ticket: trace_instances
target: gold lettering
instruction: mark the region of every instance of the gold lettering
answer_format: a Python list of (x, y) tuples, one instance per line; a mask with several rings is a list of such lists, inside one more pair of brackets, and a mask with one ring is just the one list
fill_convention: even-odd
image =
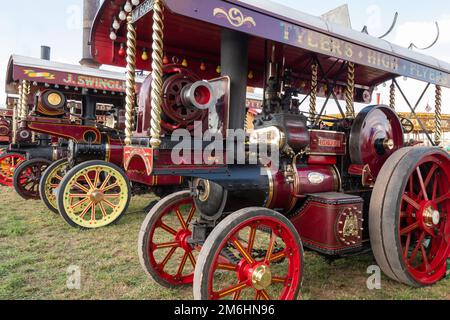
[(386, 68), (390, 68), (391, 66), (389, 56), (385, 55), (382, 55), (381, 61), (382, 59), (382, 65)]
[(289, 40), (290, 35), (290, 31), (292, 28), (292, 26), (288, 24), (284, 23), (281, 23), (281, 26), (284, 33), (284, 38), (285, 40)]
[(377, 65), (375, 64), (377, 64), (376, 57), (376, 53), (370, 50), (368, 52), (368, 62), (371, 64)]
[(331, 50), (331, 45), (330, 38), (323, 36), (321, 36), (320, 39), (320, 49), (324, 51), (330, 52)]
[(303, 29), (297, 28), (296, 27), (297, 40), (299, 44), (303, 44), (304, 42), (304, 38), (307, 33), (307, 31)]
[(337, 55), (342, 56), (341, 43), (337, 41), (333, 41), (332, 44), (332, 52), (336, 53)]
[(346, 44), (345, 47), (345, 53), (346, 57), (351, 58), (353, 57), (353, 46), (350, 44)]
[(308, 46), (314, 48), (318, 48), (319, 46), (319, 45), (316, 41), (315, 43), (313, 37), (311, 33), (309, 33), (308, 36)]

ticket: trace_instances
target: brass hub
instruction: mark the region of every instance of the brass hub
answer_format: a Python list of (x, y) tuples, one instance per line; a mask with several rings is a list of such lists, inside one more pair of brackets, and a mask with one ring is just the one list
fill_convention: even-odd
[(198, 188), (198, 199), (202, 202), (206, 202), (209, 198), (210, 197), (211, 189), (210, 182), (207, 180), (200, 180), (199, 183), (197, 190)]
[(383, 146), (385, 150), (393, 150), (395, 146), (394, 140), (392, 139), (390, 139), (386, 138), (383, 142)]
[(262, 266), (259, 266), (253, 271), (251, 279), (252, 279), (252, 283), (255, 289), (260, 290), (264, 290), (268, 288), (271, 285), (272, 281), (272, 275), (271, 271), (269, 267), (265, 265), (260, 265)]
[(49, 103), (53, 106), (56, 106), (60, 104), (62, 100), (60, 95), (56, 93), (51, 93), (50, 95), (49, 93), (48, 99), (47, 97)]
[(90, 195), (90, 200), (95, 203), (99, 203), (104, 200), (104, 193), (99, 190), (94, 190)]
[(438, 225), (440, 221), (440, 212), (436, 210), (431, 206), (429, 206), (424, 210), (423, 215), (424, 223), (428, 226)]

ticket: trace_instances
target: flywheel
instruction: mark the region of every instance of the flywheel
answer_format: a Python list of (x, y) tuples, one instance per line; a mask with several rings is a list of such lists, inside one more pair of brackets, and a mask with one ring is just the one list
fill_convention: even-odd
[(367, 106), (359, 113), (352, 126), (350, 137), (349, 147), (350, 157), (353, 164), (365, 165), (369, 166), (372, 175), (376, 177), (387, 159), (396, 151), (404, 146), (404, 137), (402, 124), (396, 113), (390, 107), (383, 105)]

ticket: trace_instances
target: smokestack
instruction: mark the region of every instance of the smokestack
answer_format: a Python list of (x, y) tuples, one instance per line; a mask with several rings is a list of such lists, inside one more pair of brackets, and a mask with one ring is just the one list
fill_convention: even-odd
[(41, 53), (40, 58), (44, 60), (51, 60), (51, 48), (47, 46), (41, 46)]
[[(50, 61), (51, 59), (51, 48), (48, 46), (41, 45), (41, 52), (40, 57), (41, 59)], [(37, 134), (33, 132), (34, 140), (36, 137), (37, 136), (39, 138), (40, 144), (46, 145), (50, 144), (51, 140), (48, 134)]]
[(93, 24), (95, 17), (100, 5), (100, 0), (84, 0), (83, 11), (83, 55), (80, 64), (88, 67), (99, 68), (100, 65), (93, 60), (91, 53), (90, 36)]

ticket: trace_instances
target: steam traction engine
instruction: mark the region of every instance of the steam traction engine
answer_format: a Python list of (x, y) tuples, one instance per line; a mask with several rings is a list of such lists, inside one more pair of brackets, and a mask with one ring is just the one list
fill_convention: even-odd
[[(304, 264), (304, 248), (334, 257), (356, 254), (371, 248), (380, 267), (392, 279), (417, 287), (433, 284), (444, 277), (450, 250), (450, 225), (448, 221), (450, 206), (450, 157), (438, 148), (404, 148), (402, 123), (394, 111), (396, 88), (403, 93), (395, 79), (400, 75), (436, 84), (437, 107), (439, 106), (441, 86), (450, 84), (450, 70), (443, 68), (444, 62), (429, 63), (432, 59), (392, 45), (387, 50), (385, 42), (352, 30), (343, 30), (322, 20), (267, 1), (256, 6), (253, 1), (147, 0), (129, 14), (126, 26), (116, 23), (121, 3), (105, 2), (99, 12), (93, 31), (93, 54), (100, 63), (115, 61), (115, 51), (123, 45), (114, 40), (127, 36), (128, 99), (133, 99), (133, 77), (136, 64), (146, 66), (138, 57), (138, 44), (152, 48), (152, 81), (150, 90), (151, 112), (146, 111), (150, 134), (131, 134), (132, 122), (126, 122), (125, 170), (132, 179), (149, 180), (151, 176), (172, 175), (190, 177), (190, 190), (173, 194), (163, 199), (150, 211), (141, 228), (139, 239), (139, 257), (144, 270), (156, 281), (167, 288), (193, 283), (195, 299), (296, 299), (301, 288)], [(211, 131), (207, 140), (192, 134), (182, 145), (178, 144), (180, 134), (163, 131), (163, 107), (169, 97), (192, 111), (206, 109), (208, 114), (203, 123)], [(168, 96), (164, 90), (170, 79), (164, 66), (170, 54), (177, 55), (186, 47), (198, 49), (185, 57), (193, 70), (209, 81), (186, 82)], [(253, 132), (246, 138), (234, 137), (228, 129), (243, 129), (245, 116), (245, 92), (247, 84), (265, 88), (263, 113), (255, 119)], [(378, 105), (366, 107), (356, 116), (353, 102), (370, 103), (373, 87), (392, 79), (390, 106)], [(324, 111), (330, 99), (334, 99), (342, 115), (341, 119), (326, 117)], [(322, 109), (317, 106), (319, 96), (325, 97)], [(301, 110), (305, 101), (309, 102), (309, 112)], [(244, 150), (243, 156), (232, 150)], [(126, 113), (133, 114), (130, 104)], [(153, 33), (148, 33), (150, 23)]]
[[(146, 192), (150, 191), (161, 197), (174, 192), (184, 183), (182, 177), (174, 175), (163, 175), (159, 176), (147, 175), (145, 170), (146, 165), (138, 161), (129, 162), (134, 155), (120, 149), (114, 150), (114, 155), (120, 158), (124, 157), (124, 166), (130, 169), (126, 174), (112, 162), (107, 164), (93, 159), (102, 159), (109, 151), (107, 147), (111, 144), (106, 144), (107, 148), (100, 148), (96, 149), (89, 145), (78, 144), (71, 150), (78, 155), (76, 159), (83, 159), (82, 163), (76, 166), (63, 178), (57, 193), (57, 199), (59, 211), (70, 225), (85, 228), (98, 228), (118, 221), (127, 208), (131, 195), (131, 181), (136, 192)], [(163, 105), (162, 122), (162, 128), (167, 135), (180, 128), (190, 133), (195, 130), (194, 123), (198, 125), (198, 130), (203, 130), (208, 106), (203, 106), (195, 101), (192, 93), (186, 95), (182, 101), (179, 96), (179, 91), (183, 88), (190, 86), (200, 79), (181, 65), (167, 65), (164, 71), (166, 80), (164, 87), (165, 100)], [(139, 144), (141, 139), (147, 137), (150, 124), (151, 103), (150, 90), (152, 79), (150, 75), (143, 83), (140, 90), (139, 103), (135, 116), (126, 115), (128, 121), (133, 123), (129, 128), (134, 131), (134, 141)], [(88, 152), (97, 152), (93, 158), (82, 158)], [(137, 102), (135, 98), (126, 100), (129, 105)], [(193, 88), (191, 92), (201, 90), (203, 88)], [(195, 105), (191, 107), (191, 100)]]
[[(104, 197), (99, 205), (94, 209), (88, 200), (97, 199), (98, 195), (90, 186), (97, 181), (102, 181), (102, 188), (108, 192), (131, 194), (132, 189), (129, 183), (122, 178), (123, 154), (123, 133), (125, 116), (123, 112), (125, 84), (122, 74), (26, 57), (12, 56), (8, 70), (9, 90), (20, 89), (20, 101), (17, 112), (19, 116), (17, 120), (16, 144), (10, 145), (10, 151), (15, 150), (30, 158), (15, 169), (13, 179), (17, 192), (25, 198), (41, 198), (50, 210), (61, 215), (71, 226), (90, 228), (99, 228), (117, 221), (128, 205), (127, 197), (119, 198), (112, 196)], [(150, 191), (160, 195), (164, 195), (180, 184), (180, 177), (171, 177), (154, 182)], [(32, 134), (52, 135), (52, 147), (46, 148), (38, 143), (31, 142)], [(58, 205), (57, 189), (72, 190), (70, 195), (65, 194)], [(66, 141), (63, 155), (60, 148), (55, 146), (60, 138)], [(137, 182), (133, 186), (133, 192), (140, 192), (144, 189)], [(138, 90), (143, 81), (138, 77), (134, 90)], [(89, 199), (84, 198), (79, 194), (87, 190), (89, 194)], [(98, 165), (98, 160), (107, 161), (107, 166)], [(89, 218), (84, 222), (84, 215)], [(38, 150), (42, 156), (37, 157)]]
[[(98, 150), (108, 148), (109, 152), (101, 158), (122, 165), (122, 156), (120, 134), (120, 108), (123, 104), (123, 87), (120, 79), (122, 75), (53, 62), (46, 60), (13, 55), (8, 63), (7, 82), (7, 92), (19, 94), (19, 100), (14, 109), (15, 116), (13, 122), (13, 142), (4, 158), (10, 161), (19, 156), (22, 162), (17, 166), (10, 166), (10, 179), (19, 195), (26, 199), (41, 199), (51, 211), (58, 212), (55, 199), (54, 192), (65, 173), (74, 162), (89, 159), (97, 159), (103, 155)], [(84, 150), (79, 156), (77, 152), (82, 149), (83, 145), (89, 145), (88, 150), (95, 149), (93, 152)], [(78, 146), (76, 153), (72, 151)]]

